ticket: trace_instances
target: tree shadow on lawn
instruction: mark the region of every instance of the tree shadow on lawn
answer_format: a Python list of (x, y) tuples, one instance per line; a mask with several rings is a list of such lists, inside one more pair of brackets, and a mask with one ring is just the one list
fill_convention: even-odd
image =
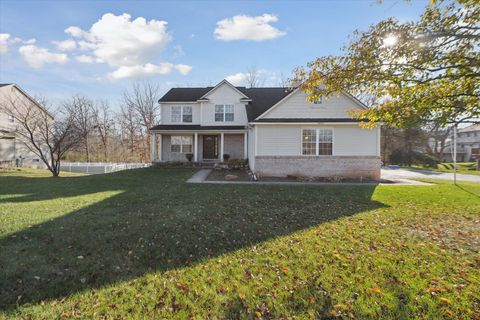
[[(11, 309), (27, 303), (36, 303), (44, 299), (61, 298), (88, 288), (96, 288), (116, 282), (131, 279), (153, 271), (162, 271), (182, 267), (276, 237), (285, 235), (332, 220), (385, 206), (371, 199), (376, 186), (274, 186), (185, 184), (185, 180), (192, 174), (192, 170), (178, 169), (156, 169), (150, 168), (103, 175), (72, 177), (55, 179), (51, 178), (0, 177), (0, 196), (19, 195), (15, 197), (5, 197), (0, 203), (18, 203), (54, 199), (64, 201), (63, 215), (0, 238), (0, 309)], [(68, 206), (71, 197), (122, 189), (121, 193), (69, 213)]]

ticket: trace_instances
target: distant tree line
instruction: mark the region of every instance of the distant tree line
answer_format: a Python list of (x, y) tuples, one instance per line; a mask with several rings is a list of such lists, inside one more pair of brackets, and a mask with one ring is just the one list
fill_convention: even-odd
[(113, 111), (108, 101), (101, 100), (97, 101), (85, 96), (79, 95), (74, 96), (63, 104), (63, 109), (69, 114), (74, 114), (75, 128), (80, 132), (81, 140), (63, 158), (68, 161), (107, 162), (150, 162), (150, 141), (149, 128), (153, 127), (159, 119), (159, 104), (160, 92), (159, 87), (148, 82), (134, 83), (132, 88), (123, 92), (122, 100), (118, 111)]
[(87, 96), (81, 95), (74, 95), (55, 108), (50, 105), (46, 99), (39, 97), (35, 99), (21, 99), (14, 97), (0, 105), (0, 110), (13, 118), (16, 124), (15, 133), (22, 140), (28, 149), (37, 155), (54, 177), (59, 175), (61, 161), (101, 162), (150, 162), (150, 141), (149, 130), (159, 119), (159, 107), (158, 100), (160, 96), (159, 87), (148, 82), (134, 83), (131, 89), (124, 91), (119, 110), (114, 112), (107, 100), (94, 100)]
[(434, 166), (442, 161), (447, 147), (448, 140), (452, 138), (452, 126), (422, 126), (396, 127), (385, 125), (381, 129), (381, 154), (382, 162), (386, 164), (401, 164), (410, 166), (415, 164), (419, 164), (429, 166)]

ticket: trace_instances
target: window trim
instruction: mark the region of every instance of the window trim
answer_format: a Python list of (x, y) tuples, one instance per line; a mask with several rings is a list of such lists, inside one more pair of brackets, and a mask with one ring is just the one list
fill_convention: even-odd
[[(170, 138), (170, 152), (179, 154), (180, 153), (193, 153), (193, 136), (189, 135), (171, 135)], [(173, 144), (171, 140), (175, 137), (180, 137), (182, 141), (183, 136), (184, 137), (188, 137), (190, 141), (190, 144), (182, 144), (184, 143), (177, 144)], [(174, 146), (180, 146), (180, 151), (176, 151), (172, 150), (172, 147)], [(184, 146), (190, 146), (189, 151), (184, 151)]]
[[(235, 105), (233, 104), (215, 104), (214, 107), (214, 122), (223, 122), (221, 123), (230, 122), (235, 122)], [(228, 114), (232, 114), (233, 116), (232, 120), (231, 121), (227, 121), (226, 116)], [(222, 119), (223, 120), (219, 121), (216, 120), (216, 116), (217, 114), (222, 114)], [(220, 112), (218, 113), (216, 111), (217, 106), (221, 106), (223, 110), (221, 113)], [(233, 112), (226, 112), (227, 106), (231, 106), (233, 110), (231, 111)]]
[[(311, 157), (313, 156), (330, 157), (334, 155), (334, 128), (330, 127), (322, 127), (318, 128), (318, 127), (313, 128), (305, 127), (306, 128), (301, 128), (300, 136), (301, 142), (301, 156)], [(331, 147), (332, 153), (327, 155), (325, 154), (319, 154), (319, 149), (320, 151), (319, 144), (320, 144), (319, 133), (320, 130), (331, 130), (332, 136)], [(315, 130), (315, 154), (304, 154), (303, 151), (303, 134), (305, 130)]]
[[(185, 105), (182, 105), (178, 106), (171, 106), (170, 109), (170, 122), (173, 123), (193, 123), (193, 106)], [(184, 111), (184, 108), (189, 108), (191, 109), (191, 113), (192, 121), (188, 122), (186, 121), (184, 121), (184, 115), (186, 115)], [(180, 121), (173, 121), (173, 112), (174, 108), (180, 108)]]

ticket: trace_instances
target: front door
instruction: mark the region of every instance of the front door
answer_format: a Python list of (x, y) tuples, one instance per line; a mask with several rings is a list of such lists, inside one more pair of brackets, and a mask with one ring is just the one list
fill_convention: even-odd
[(218, 136), (214, 135), (204, 135), (203, 138), (203, 159), (209, 160), (210, 159), (218, 159)]

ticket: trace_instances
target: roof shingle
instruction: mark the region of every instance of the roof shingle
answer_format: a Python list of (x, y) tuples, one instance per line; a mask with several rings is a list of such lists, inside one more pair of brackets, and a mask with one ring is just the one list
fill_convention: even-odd
[[(252, 100), (247, 104), (246, 109), (248, 121), (252, 121), (270, 108), (290, 93), (291, 91), (284, 87), (267, 87), (255, 88), (235, 87), (241, 92), (247, 96)], [(194, 88), (171, 88), (158, 102), (194, 102), (201, 98), (204, 95), (215, 87), (204, 87), (202, 88), (196, 87)]]

